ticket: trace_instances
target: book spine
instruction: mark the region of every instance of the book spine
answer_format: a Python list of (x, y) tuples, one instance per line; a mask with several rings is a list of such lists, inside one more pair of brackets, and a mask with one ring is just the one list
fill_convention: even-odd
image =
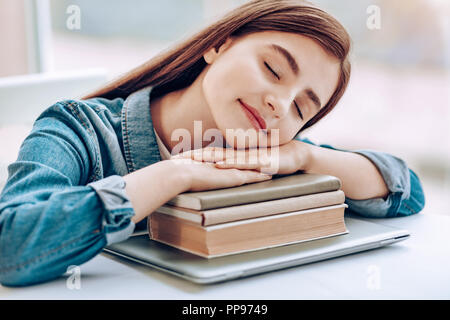
[(290, 212), (335, 205), (344, 203), (345, 199), (345, 193), (341, 190), (327, 192), (316, 194), (261, 202), (203, 211), (203, 226), (207, 226), (229, 222), (266, 216)]
[(168, 201), (167, 204), (174, 206), (192, 209), (195, 210), (201, 210), (204, 206), (203, 202), (202, 204), (202, 199), (195, 197), (188, 196), (184, 194), (180, 194), (173, 198)]
[(153, 213), (151, 213), (148, 217), (147, 221), (147, 225), (148, 233), (150, 239), (155, 239), (155, 235), (153, 231), (153, 226), (151, 222)]
[(177, 207), (167, 204), (164, 205), (155, 210), (155, 211), (196, 223), (203, 226), (206, 226), (234, 221), (259, 217), (289, 212), (329, 206), (344, 203), (345, 199), (345, 193), (341, 190), (333, 191), (295, 197), (272, 200), (253, 203), (200, 211), (181, 207)]
[(199, 226), (190, 222), (181, 220), (158, 212), (153, 212), (149, 218), (149, 235), (150, 239), (162, 242), (180, 248), (191, 248), (193, 251), (207, 253), (206, 243), (207, 245), (206, 236), (206, 230)]
[[(208, 198), (209, 197), (200, 198), (195, 201), (196, 206), (195, 210), (205, 210), (231, 206), (278, 199), (325, 192), (334, 191), (338, 190), (341, 186), (340, 180), (336, 179), (324, 181), (324, 182), (311, 185), (304, 185), (300, 186), (296, 185), (288, 186), (274, 190), (269, 188), (254, 190), (254, 192), (248, 193), (236, 193), (231, 197), (226, 194), (219, 196)], [(174, 204), (177, 206), (191, 208), (184, 205), (188, 205), (190, 201), (187, 202)]]
[(189, 209), (173, 207), (171, 206), (163, 205), (155, 210), (155, 212), (157, 212), (173, 216), (182, 219), (186, 220), (202, 225), (204, 224), (203, 221), (204, 220), (203, 213), (199, 211), (197, 213), (191, 212), (188, 211), (195, 211)]

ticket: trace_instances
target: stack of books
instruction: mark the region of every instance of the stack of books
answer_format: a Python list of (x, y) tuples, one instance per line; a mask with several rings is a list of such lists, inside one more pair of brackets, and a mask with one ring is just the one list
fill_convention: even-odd
[(243, 185), (236, 187), (197, 192), (186, 192), (178, 195), (150, 214), (147, 220), (149, 236), (152, 239), (206, 258), (210, 258), (301, 242), (314, 240), (348, 233), (344, 220), (345, 196), (339, 179), (330, 175), (297, 173), (289, 175), (275, 175), (271, 180)]

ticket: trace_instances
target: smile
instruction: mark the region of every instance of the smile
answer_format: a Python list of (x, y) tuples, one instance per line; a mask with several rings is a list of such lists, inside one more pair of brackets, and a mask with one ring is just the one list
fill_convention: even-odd
[(264, 130), (267, 128), (266, 124), (264, 120), (256, 109), (253, 108), (243, 102), (239, 99), (239, 101), (247, 117), (255, 128)]

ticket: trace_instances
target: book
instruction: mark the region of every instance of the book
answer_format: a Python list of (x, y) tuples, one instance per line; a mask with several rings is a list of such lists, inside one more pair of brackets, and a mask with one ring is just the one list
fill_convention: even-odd
[(348, 233), (344, 219), (345, 204), (335, 205), (267, 216), (224, 223), (205, 227), (195, 223), (159, 212), (153, 212), (148, 219), (149, 238), (205, 258), (211, 258), (251, 251), (324, 238)]
[(302, 210), (340, 204), (344, 203), (345, 199), (345, 194), (341, 189), (336, 191), (324, 192), (320, 193), (287, 198), (233, 206), (206, 210), (196, 210), (174, 206), (166, 204), (155, 210), (155, 211), (190, 221), (190, 222), (204, 226), (212, 225), (234, 221), (247, 219), (271, 215)]
[(168, 201), (167, 204), (174, 206), (197, 210), (204, 210), (245, 204), (311, 194), (339, 190), (341, 186), (340, 180), (336, 177), (322, 174), (304, 173), (299, 174), (281, 175), (275, 176), (270, 180), (242, 185), (235, 187), (196, 192), (185, 192), (178, 195)]

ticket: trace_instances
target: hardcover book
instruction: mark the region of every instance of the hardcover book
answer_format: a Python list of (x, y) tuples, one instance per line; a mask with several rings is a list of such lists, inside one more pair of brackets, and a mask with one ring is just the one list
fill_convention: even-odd
[(271, 180), (260, 182), (247, 184), (235, 187), (196, 192), (188, 192), (182, 193), (171, 199), (166, 203), (173, 206), (186, 208), (196, 210), (205, 210), (239, 205), (279, 199), (325, 192), (339, 190), (341, 186), (340, 180), (336, 177), (327, 175), (309, 173), (307, 174), (302, 173), (298, 174), (284, 175), (274, 176)]
[(219, 224), (205, 227), (187, 220), (177, 218), (173, 216), (158, 212), (153, 212), (148, 219), (148, 229), (150, 238), (177, 248), (206, 258), (210, 258), (267, 248), (340, 235), (348, 232), (345, 225), (344, 214), (346, 204), (329, 206), (254, 218)]
[(206, 210), (197, 210), (179, 207), (165, 204), (154, 211), (163, 213), (174, 217), (187, 220), (198, 225), (207, 226), (229, 222), (289, 212), (340, 204), (345, 202), (345, 196), (342, 190), (332, 191), (273, 200), (219, 208)]

